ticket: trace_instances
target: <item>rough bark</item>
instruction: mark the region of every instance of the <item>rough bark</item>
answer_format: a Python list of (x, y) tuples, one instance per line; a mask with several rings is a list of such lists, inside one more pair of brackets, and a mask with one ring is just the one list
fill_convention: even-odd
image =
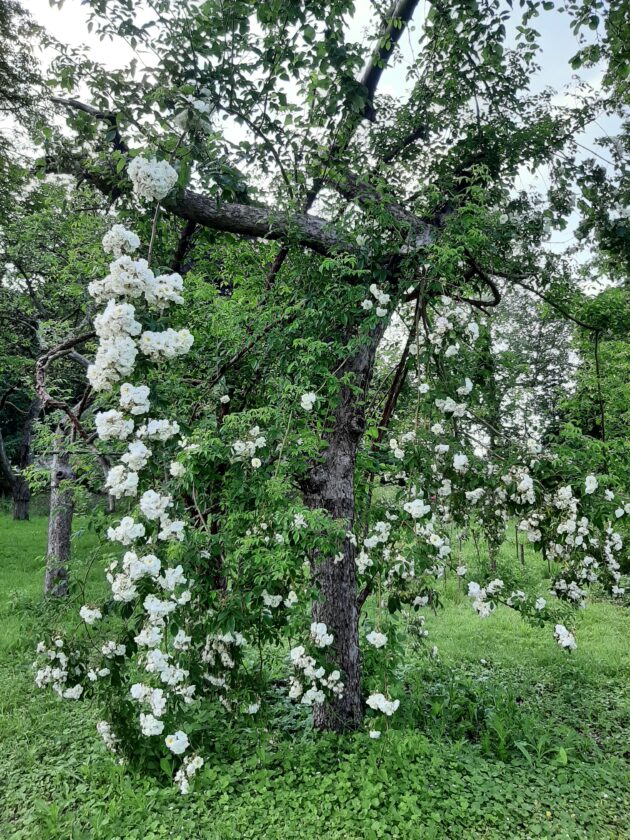
[[(286, 213), (282, 211), (272, 211), (266, 208), (234, 203), (219, 204), (213, 199), (188, 189), (171, 193), (162, 203), (165, 209), (185, 219), (206, 227), (227, 232), (273, 240), (290, 238), (292, 236), (303, 245), (325, 255), (342, 244), (332, 228), (330, 223), (323, 219), (303, 213)], [(346, 247), (352, 247), (345, 243)]]
[(171, 266), (171, 271), (186, 275), (188, 267), (184, 268), (184, 261), (192, 245), (194, 235), (198, 227), (196, 222), (188, 220), (184, 225), (180, 233), (178, 243)]
[(11, 487), (13, 507), (12, 505), (13, 519), (22, 521), (29, 520), (30, 498), (30, 490), (27, 480), (21, 475), (16, 475)]
[[(312, 609), (313, 621), (324, 622), (335, 638), (329, 652), (331, 661), (342, 670), (345, 688), (343, 696), (314, 708), (314, 726), (320, 730), (341, 732), (359, 728), (363, 714), (361, 691), (361, 669), (358, 633), (359, 608), (357, 598), (355, 546), (346, 538), (343, 550), (343, 560), (337, 562), (331, 557), (314, 556), (312, 563), (312, 574), (320, 594)], [(304, 488), (305, 503), (312, 509), (324, 509), (350, 532), (353, 527), (355, 510), (354, 477), (357, 453), (365, 423), (365, 395), (370, 384), (376, 351), (384, 330), (380, 325), (371, 335), (369, 339), (344, 366), (340, 373), (341, 377), (350, 377), (351, 382), (340, 387), (339, 400), (334, 416), (334, 423), (323, 460), (311, 470)]]
[(60, 447), (58, 452), (54, 455), (51, 470), (51, 485), (48, 542), (44, 588), (45, 596), (62, 597), (68, 594), (69, 565), (71, 556), (71, 536), (74, 507), (74, 494), (72, 486), (67, 485), (76, 478), (69, 463), (69, 455)]

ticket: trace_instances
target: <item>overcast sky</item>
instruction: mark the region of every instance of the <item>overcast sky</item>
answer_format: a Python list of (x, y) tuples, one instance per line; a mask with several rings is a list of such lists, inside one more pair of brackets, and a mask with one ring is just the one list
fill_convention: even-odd
[[(110, 67), (119, 67), (131, 57), (131, 52), (121, 41), (114, 49), (111, 43), (99, 41), (97, 37), (87, 32), (87, 10), (80, 0), (65, 0), (62, 8), (52, 8), (46, 0), (21, 0), (23, 6), (27, 8), (36, 20), (44, 26), (59, 40), (77, 46), (88, 45), (94, 58)], [(560, 90), (571, 81), (571, 72), (568, 62), (577, 49), (577, 42), (570, 31), (568, 16), (553, 10), (539, 16), (533, 23), (541, 35), (542, 54), (541, 58), (542, 70), (538, 78), (534, 80), (535, 87), (552, 86)], [(364, 26), (371, 18), (372, 3), (368, 0), (357, 0), (355, 16), (351, 26), (351, 35), (358, 38)], [(403, 80), (401, 71), (395, 68), (386, 73), (388, 86), (400, 90), (400, 84)], [(420, 2), (413, 22), (420, 27), (428, 3)], [(408, 50), (409, 39), (402, 39), (403, 49)], [(590, 80), (596, 80), (598, 75), (596, 70), (590, 74)], [(172, 0), (175, 6), (178, 0)], [(409, 37), (413, 43), (412, 33)]]

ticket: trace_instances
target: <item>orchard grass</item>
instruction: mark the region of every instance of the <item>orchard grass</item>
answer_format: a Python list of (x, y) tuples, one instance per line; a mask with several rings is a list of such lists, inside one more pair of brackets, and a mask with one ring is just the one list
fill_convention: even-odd
[[(237, 731), (216, 721), (217, 738), (193, 792), (183, 798), (168, 780), (143, 778), (113, 762), (94, 730), (98, 712), (88, 704), (58, 701), (52, 693), (35, 689), (31, 664), (41, 625), (51, 616), (41, 597), (47, 520), (36, 514), (30, 522), (14, 522), (4, 511), (0, 515), (0, 735), (2, 739), (0, 833), (1, 840), (141, 840), (232, 840), (410, 838), (630, 838), (630, 610), (597, 597), (576, 619), (579, 650), (569, 654), (559, 649), (547, 628), (530, 627), (505, 608), (482, 621), (474, 613), (460, 581), (449, 577), (443, 584), (444, 609), (427, 616), (428, 642), (439, 647), (437, 661), (419, 652), (399, 675), (398, 695), (405, 697), (387, 732), (377, 741), (363, 733), (343, 738), (306, 732), (294, 724), (301, 713), (279, 696), (271, 734), (264, 732), (264, 722)], [(102, 572), (98, 562), (91, 565), (98, 542), (81, 519), (77, 520), (72, 576), (88, 575), (88, 591), (99, 592)], [(524, 571), (516, 569), (544, 591), (545, 566), (528, 549)], [(514, 541), (503, 546), (498, 569), (516, 568)], [(471, 542), (462, 547), (462, 560), (472, 568), (479, 562)], [(57, 617), (70, 628), (77, 623), (76, 614), (57, 607)]]

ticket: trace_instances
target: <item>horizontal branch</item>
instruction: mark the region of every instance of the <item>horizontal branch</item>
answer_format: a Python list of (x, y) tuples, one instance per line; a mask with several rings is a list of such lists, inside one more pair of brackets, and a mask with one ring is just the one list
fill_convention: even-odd
[(377, 207), (383, 212), (389, 215), (395, 222), (412, 230), (416, 235), (414, 247), (430, 244), (437, 226), (425, 222), (413, 213), (380, 194), (376, 187), (361, 180), (355, 174), (348, 172), (342, 176), (331, 172), (326, 178), (326, 182), (348, 200), (356, 201), (360, 206), (366, 209)]
[(161, 202), (164, 209), (190, 221), (216, 230), (270, 240), (289, 240), (293, 238), (301, 244), (321, 254), (327, 254), (338, 248), (348, 251), (349, 243), (341, 241), (326, 220), (304, 213), (296, 213), (270, 210), (266, 208), (234, 203), (225, 203), (219, 204), (213, 199), (188, 189), (173, 192)]
[(107, 123), (115, 132), (112, 142), (115, 149), (125, 154), (130, 150), (119, 132), (117, 114), (109, 111), (103, 111), (79, 100), (53, 96), (50, 100), (55, 103), (74, 110), (78, 110)]

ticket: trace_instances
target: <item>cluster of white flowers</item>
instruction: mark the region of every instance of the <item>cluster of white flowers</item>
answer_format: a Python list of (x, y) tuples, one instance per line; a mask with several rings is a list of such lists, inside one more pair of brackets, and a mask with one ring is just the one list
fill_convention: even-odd
[(148, 386), (142, 385), (135, 387), (129, 383), (122, 383), (120, 390), (120, 405), (122, 409), (133, 415), (147, 414), (150, 409), (150, 404), (149, 400), (150, 390)]
[(443, 399), (436, 399), (435, 402), (436, 407), (443, 413), (452, 415), (454, 417), (464, 417), (467, 410), (467, 403), (458, 403), (450, 397)]
[[(70, 672), (75, 670), (68, 656), (64, 650), (64, 643), (62, 639), (58, 638), (53, 640), (52, 647), (48, 648), (42, 640), (37, 645), (36, 652), (41, 656), (47, 664), (38, 670), (35, 677), (35, 683), (40, 688), (50, 685), (58, 695), (67, 699), (79, 699), (83, 691), (80, 683), (67, 688), (67, 683), (70, 676)], [(37, 667), (39, 663), (35, 662), (32, 666)]]
[[(110, 639), (100, 649), (106, 660), (135, 655), (138, 665), (160, 683), (156, 686), (140, 682), (132, 684), (130, 695), (141, 707), (137, 728), (146, 737), (162, 736), (171, 694), (184, 702), (192, 703), (196, 687), (185, 683), (190, 673), (177, 660), (177, 654), (188, 649), (192, 640), (177, 617), (177, 634), (168, 634), (168, 623), (177, 610), (190, 602), (192, 595), (181, 565), (165, 567), (158, 555), (135, 548), (109, 566), (106, 575), (114, 602), (133, 604), (141, 598), (145, 621), (134, 640), (138, 650), (128, 654), (126, 645)], [(90, 284), (89, 290), (96, 301), (106, 303), (104, 310), (95, 316), (95, 330), (101, 341), (88, 375), (96, 390), (111, 390), (114, 383), (132, 374), (137, 354), (136, 340), (141, 351), (153, 359), (170, 358), (189, 352), (193, 339), (188, 330), (143, 331), (131, 301), (143, 297), (148, 305), (163, 311), (168, 305), (182, 303), (180, 275), (154, 276), (145, 260), (134, 261), (127, 253), (139, 248), (138, 236), (117, 225), (104, 238), (104, 247), (116, 256), (107, 278)], [(108, 539), (129, 547), (145, 539), (148, 527), (152, 533), (145, 541), (184, 539), (185, 522), (169, 518), (175, 504), (172, 497), (149, 487), (139, 498), (140, 521), (129, 514), (107, 530)], [(136, 432), (118, 464), (111, 466), (104, 485), (115, 498), (139, 495), (140, 472), (145, 468), (154, 454), (142, 441), (146, 439), (165, 444), (180, 433), (178, 423), (167, 419), (148, 419)], [(126, 441), (134, 434), (134, 417), (150, 412), (149, 386), (126, 381), (120, 386), (119, 407), (95, 414), (97, 437), (103, 441)], [(138, 195), (154, 199), (162, 197), (172, 188), (177, 176), (168, 164), (136, 158), (128, 168)], [(37, 672), (37, 685), (51, 684), (62, 697), (78, 699), (84, 691), (81, 683), (68, 687), (68, 660), (60, 639), (53, 652), (55, 663)], [(189, 745), (187, 734), (180, 729), (165, 738), (166, 747), (177, 756), (184, 754)], [(178, 778), (182, 791), (204, 761), (197, 756), (183, 761)], [(101, 721), (97, 728), (107, 746), (114, 750), (121, 744), (109, 721)], [(80, 667), (72, 669), (92, 682), (109, 674), (109, 669)], [(100, 609), (83, 606), (79, 612), (86, 625), (103, 618)], [(171, 474), (180, 478), (185, 470), (183, 463), (171, 462)], [(185, 452), (189, 445), (182, 441)]]
[(119, 742), (118, 739), (114, 733), (109, 722), (105, 720), (102, 720), (97, 723), (96, 728), (98, 733), (102, 738), (107, 748), (116, 753)]
[(529, 541), (533, 543), (539, 542), (542, 538), (542, 533), (539, 526), (542, 522), (542, 516), (540, 513), (534, 512), (519, 522), (518, 526), (519, 530), (525, 532)]
[(170, 359), (187, 354), (190, 350), (194, 340), (192, 335), (188, 329), (184, 328), (177, 331), (170, 328), (161, 332), (144, 331), (140, 337), (138, 345), (141, 352), (154, 361), (159, 361), (163, 358)]
[(283, 596), (281, 594), (277, 595), (270, 595), (265, 588), (262, 593), (262, 597), (263, 603), (267, 608), (275, 609), (279, 607), (283, 600)]
[(131, 256), (125, 255), (113, 261), (109, 267), (110, 273), (101, 279), (93, 281), (88, 285), (88, 293), (98, 303), (105, 303), (111, 299), (121, 298), (134, 300), (142, 297), (154, 282), (154, 275), (145, 259), (134, 260)]
[(316, 647), (321, 648), (326, 647), (331, 645), (334, 639), (333, 634), (329, 633), (326, 623), (321, 622), (312, 622), (310, 629), (311, 638)]
[(102, 612), (97, 608), (92, 609), (85, 605), (81, 607), (79, 614), (80, 616), (86, 624), (91, 625), (102, 618)]
[(142, 683), (134, 683), (130, 689), (130, 694), (133, 700), (150, 708), (151, 712), (150, 714), (141, 713), (140, 717), (141, 727), (144, 735), (157, 735), (161, 734), (164, 728), (164, 724), (160, 719), (166, 711), (167, 701), (164, 689), (160, 688), (156, 688)]
[(176, 755), (180, 755), (185, 752), (189, 745), (189, 739), (185, 732), (179, 730), (174, 733), (166, 737), (165, 742), (167, 747)]
[(102, 440), (126, 440), (133, 433), (134, 425), (133, 420), (126, 419), (123, 413), (115, 409), (112, 409), (105, 412), (98, 412), (95, 416), (95, 424), (98, 437)]
[(512, 501), (520, 505), (536, 505), (536, 497), (533, 479), (525, 467), (514, 467), (501, 477), (505, 486), (513, 488), (508, 496)]
[(88, 291), (98, 304), (121, 298), (135, 300), (143, 298), (148, 306), (162, 311), (172, 303), (182, 304), (183, 300), (181, 293), (183, 289), (183, 280), (178, 273), (155, 276), (145, 259), (134, 260), (131, 256), (125, 255), (113, 261), (109, 267), (110, 273), (101, 279), (93, 281), (88, 285)]
[[(300, 699), (301, 704), (308, 706), (324, 703), (326, 699), (326, 690), (339, 698), (343, 693), (344, 687), (339, 670), (333, 670), (326, 676), (326, 669), (322, 666), (318, 667), (315, 659), (306, 653), (304, 646), (299, 646), (292, 649), (290, 653), (290, 659), (293, 667), (300, 672), (300, 677), (292, 676), (289, 693), (291, 699)], [(305, 690), (304, 681), (310, 682), (310, 687)], [(333, 641), (331, 636), (328, 645)], [(325, 623), (322, 627), (326, 628)]]
[(468, 586), (468, 594), (473, 600), (473, 607), (481, 618), (489, 617), (494, 608), (493, 600), (488, 600), (502, 591), (504, 585), (503, 581), (499, 579), (495, 579), (488, 584), (483, 589), (477, 582), (470, 582)]
[(166, 514), (167, 509), (172, 506), (173, 502), (171, 497), (167, 495), (163, 495), (153, 490), (149, 490), (144, 493), (140, 499), (140, 508), (144, 516), (150, 521), (162, 519)]
[[(194, 685), (184, 686), (185, 681), (189, 675), (189, 671), (181, 667), (173, 658), (171, 654), (162, 650), (155, 645), (145, 653), (141, 659), (147, 673), (156, 675), (162, 684), (170, 689), (174, 689), (173, 693), (182, 697), (186, 703), (191, 703), (196, 690)], [(166, 614), (165, 610), (161, 610), (157, 613), (149, 613), (149, 628), (158, 631), (162, 631)], [(154, 606), (153, 602), (148, 606)]]
[[(624, 587), (618, 586), (621, 578), (620, 566), (617, 556), (623, 548), (623, 540), (609, 522), (602, 535), (593, 534), (593, 526), (586, 515), (579, 516), (580, 507), (584, 502), (586, 496), (592, 496), (599, 487), (598, 479), (592, 475), (586, 477), (584, 497), (578, 499), (569, 485), (560, 487), (552, 494), (546, 494), (544, 500), (547, 505), (555, 508), (563, 515), (556, 527), (557, 540), (547, 546), (548, 557), (559, 562), (571, 562), (573, 566), (568, 568), (554, 581), (553, 588), (556, 595), (581, 607), (585, 605), (586, 592), (580, 584), (591, 584), (600, 581), (608, 585), (613, 595), (617, 597), (624, 594)], [(613, 491), (605, 490), (603, 494), (607, 502), (613, 502), (615, 498)]]
[(180, 791), (184, 795), (189, 792), (190, 784), (190, 779), (204, 766), (204, 759), (198, 755), (194, 755), (185, 757), (182, 765), (175, 775), (175, 782), (179, 785)]
[(378, 649), (384, 647), (387, 643), (388, 639), (387, 635), (375, 630), (366, 635), (366, 639), (369, 644)]
[(152, 201), (161, 201), (173, 188), (177, 182), (177, 171), (166, 161), (158, 161), (155, 157), (148, 159), (137, 155), (130, 163), (127, 170), (129, 178), (132, 182), (134, 191), (140, 198)]
[(294, 590), (290, 590), (286, 598), (281, 594), (273, 595), (269, 594), (265, 588), (262, 593), (262, 598), (264, 606), (271, 609), (278, 609), (282, 603), (288, 609), (293, 607), (298, 601), (298, 597)]
[(313, 392), (307, 392), (302, 395), (300, 401), (302, 409), (308, 412), (312, 411), (312, 410), (317, 399), (317, 395)]
[(124, 465), (117, 465), (110, 469), (106, 478), (105, 486), (109, 493), (116, 498), (120, 498), (124, 496), (133, 496), (137, 495), (139, 478), (137, 472), (128, 470)]
[(123, 574), (129, 577), (131, 581), (136, 581), (146, 576), (156, 579), (161, 571), (161, 561), (155, 554), (147, 554), (139, 557), (137, 553), (130, 550), (124, 554), (122, 561), (122, 566)]
[(460, 473), (464, 473), (468, 469), (469, 463), (468, 456), (464, 453), (456, 453), (453, 459), (453, 468), (456, 472)]
[(406, 503), (403, 506), (404, 511), (410, 514), (413, 519), (418, 519), (423, 517), (431, 511), (431, 506), (425, 503), (423, 498), (418, 498)]
[(486, 492), (485, 488), (477, 488), (474, 490), (465, 492), (465, 496), (468, 502), (469, 502), (473, 505), (478, 504), (484, 496), (485, 496)]
[(377, 711), (379, 711), (388, 717), (391, 717), (398, 708), (400, 704), (400, 700), (397, 699), (393, 700), (388, 699), (381, 693), (373, 693), (368, 697), (366, 702), (369, 707)]
[(169, 466), (169, 472), (171, 476), (175, 478), (179, 478), (183, 477), (186, 473), (186, 469), (185, 465), (180, 462), (176, 461), (172, 461)]
[[(579, 586), (576, 581), (567, 581), (562, 577), (554, 581), (553, 588), (555, 594), (575, 603), (581, 607), (585, 607), (586, 603), (586, 591)], [(586, 573), (590, 575), (590, 582), (597, 581), (597, 576), (594, 570)], [(585, 558), (587, 569), (591, 564), (595, 565), (596, 563), (592, 557)]]
[[(389, 549), (387, 546), (391, 533), (391, 523), (382, 520), (376, 522), (368, 536), (364, 540), (362, 549), (355, 555), (355, 563), (359, 574), (365, 574), (368, 568), (372, 567), (374, 563), (373, 559), (369, 556), (368, 552), (380, 546), (383, 555), (386, 560), (389, 556)], [(352, 534), (352, 541), (356, 546), (356, 538)], [(340, 559), (344, 559), (341, 554)]]
[(435, 319), (428, 337), (430, 343), (435, 350), (439, 350), (449, 341), (451, 336), (458, 328), (464, 331), (473, 342), (479, 338), (479, 325), (470, 319), (470, 312), (466, 307), (453, 303), (452, 299), (444, 295), (440, 299), (443, 313)]
[(568, 628), (561, 624), (556, 624), (554, 634), (556, 640), (561, 647), (568, 649), (576, 649), (577, 645), (574, 635), (566, 629)]
[(166, 419), (149, 419), (147, 423), (138, 428), (136, 432), (136, 436), (141, 439), (145, 438), (159, 441), (160, 442), (165, 442), (179, 434), (180, 429), (179, 424), (175, 421), (170, 421)]
[(183, 278), (177, 273), (172, 273), (167, 275), (160, 275), (156, 277), (153, 282), (148, 284), (144, 292), (146, 301), (149, 306), (153, 306), (162, 312), (170, 303), (182, 304), (184, 299), (181, 293), (183, 290)]
[(135, 308), (132, 304), (124, 303), (117, 303), (114, 299), (109, 299), (102, 313), (95, 315), (94, 322), (95, 331), (101, 340), (116, 340), (120, 335), (135, 336), (139, 335), (142, 329), (141, 323), (135, 320)]
[(518, 603), (525, 603), (527, 600), (527, 595), (524, 591), (520, 590), (515, 590), (508, 596), (505, 602), (507, 606), (514, 606)]
[(432, 569), (432, 573), (438, 578), (442, 577), (444, 569), (443, 564), (444, 560), (450, 555), (451, 551), (450, 541), (447, 534), (441, 534), (436, 531), (436, 527), (438, 523), (435, 513), (430, 521), (424, 523), (416, 522), (414, 533), (425, 540), (428, 547), (432, 548), (435, 552), (437, 563)]
[(296, 530), (307, 529), (307, 521), (303, 513), (296, 513), (293, 518), (293, 526)]
[(236, 440), (232, 445), (232, 456), (235, 461), (243, 461), (249, 459), (251, 464), (255, 468), (259, 468), (262, 464), (260, 458), (256, 457), (256, 452), (266, 446), (267, 442), (266, 437), (261, 434), (261, 430), (258, 426), (254, 426), (249, 431), (246, 440)]
[(624, 506), (620, 505), (615, 511), (615, 516), (618, 520), (626, 514), (630, 514), (630, 503), (626, 503)]
[(615, 556), (623, 549), (623, 541), (620, 534), (614, 530), (610, 525), (606, 532), (606, 537), (603, 548), (603, 558), (609, 573), (615, 583), (612, 587), (612, 596), (619, 597), (625, 593), (625, 588), (618, 585), (621, 577), (620, 569), (620, 565)]
[(114, 640), (110, 640), (101, 646), (101, 651), (106, 658), (111, 658), (124, 657), (126, 654), (126, 647), (124, 644), (118, 643)]
[[(140, 246), (138, 236), (115, 225), (105, 239), (118, 257), (110, 265), (110, 272), (105, 278), (89, 283), (88, 291), (97, 302), (106, 304), (105, 309), (94, 318), (95, 329), (100, 341), (94, 361), (88, 368), (88, 380), (96, 391), (107, 391), (122, 378), (130, 375), (135, 365), (138, 349), (152, 358), (171, 358), (189, 352), (194, 337), (186, 329), (178, 331), (170, 329), (162, 333), (142, 332), (142, 324), (135, 319), (136, 308), (128, 301), (144, 297), (147, 305), (163, 310), (172, 303), (183, 303), (182, 291), (183, 281), (177, 273), (155, 277), (145, 259), (134, 260), (129, 254), (121, 254), (123, 249), (131, 252)], [(146, 399), (136, 399), (129, 391), (133, 386), (125, 382), (125, 391), (121, 390), (121, 405), (126, 408), (128, 399), (133, 399), (136, 409), (132, 414), (146, 413), (149, 404)]]
[(472, 392), (473, 388), (473, 383), (467, 376), (465, 379), (464, 385), (459, 387), (457, 390), (457, 394), (460, 396), (468, 396)]
[[(370, 292), (378, 304), (375, 311), (378, 317), (385, 317), (388, 311), (387, 307), (390, 302), (390, 295), (382, 291), (374, 282), (369, 289)], [(362, 301), (361, 306), (364, 310), (368, 311), (372, 309), (374, 305), (372, 300), (367, 298)]]
[(145, 536), (145, 526), (141, 523), (136, 523), (132, 517), (126, 516), (121, 519), (118, 526), (109, 528), (107, 534), (109, 540), (113, 542), (119, 542), (123, 545), (130, 545), (135, 541)]
[(114, 224), (110, 230), (105, 234), (102, 240), (102, 246), (105, 253), (111, 253), (116, 259), (126, 253), (134, 253), (140, 246), (140, 239), (135, 233), (127, 229), (122, 224)]
[(151, 456), (151, 450), (146, 447), (140, 440), (135, 440), (130, 443), (126, 452), (121, 457), (121, 461), (131, 470), (137, 472), (145, 467)]
[(93, 363), (89, 365), (87, 374), (89, 382), (96, 392), (110, 390), (113, 384), (131, 373), (135, 364), (137, 353), (136, 343), (127, 335), (121, 335), (117, 340), (103, 339), (99, 346)]
[(596, 491), (599, 485), (596, 476), (592, 475), (588, 475), (585, 480), (585, 494), (592, 495)]
[(398, 460), (404, 460), (405, 454), (404, 449), (400, 446), (398, 440), (395, 438), (391, 438), (389, 442), (390, 449), (392, 452), (394, 457)]

